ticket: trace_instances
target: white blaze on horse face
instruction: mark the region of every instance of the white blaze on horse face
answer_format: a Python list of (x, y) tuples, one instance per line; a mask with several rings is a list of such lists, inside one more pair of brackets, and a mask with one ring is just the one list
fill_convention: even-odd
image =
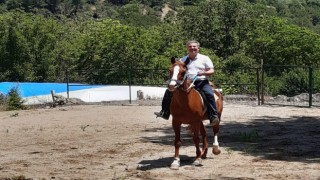
[(179, 65), (175, 66), (173, 70), (173, 74), (171, 80), (169, 84), (171, 86), (173, 86), (177, 84), (177, 80), (179, 71), (179, 66), (177, 66)]

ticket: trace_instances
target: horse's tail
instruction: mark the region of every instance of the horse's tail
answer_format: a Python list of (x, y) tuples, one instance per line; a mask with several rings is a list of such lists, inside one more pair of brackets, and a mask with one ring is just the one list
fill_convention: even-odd
[(212, 88), (213, 89), (221, 93), (222, 93), (222, 89), (218, 88), (213, 82), (209, 81), (209, 83)]

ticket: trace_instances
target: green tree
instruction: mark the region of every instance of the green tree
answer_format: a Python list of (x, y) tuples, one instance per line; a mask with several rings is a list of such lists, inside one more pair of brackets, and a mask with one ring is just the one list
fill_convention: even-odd
[(266, 17), (260, 19), (257, 23), (256, 29), (253, 31), (251, 39), (254, 41), (248, 41), (250, 45), (248, 47), (248, 53), (252, 54), (255, 59), (259, 61), (264, 58), (264, 64), (291, 65), (318, 65), (319, 53), (319, 41), (320, 36), (317, 34), (305, 28), (303, 28), (293, 25), (288, 24), (287, 22), (279, 18), (272, 18)]
[(23, 79), (24, 77), (25, 70), (22, 68), (24, 63), (23, 61), (25, 57), (23, 53), (24, 52), (24, 48), (21, 42), (23, 35), (22, 33), (18, 31), (16, 27), (17, 25), (16, 23), (18, 18), (8, 16), (1, 20), (6, 20), (4, 28), (2, 39), (3, 45), (3, 53), (2, 58), (0, 62), (1, 66), (0, 71), (2, 75), (3, 80), (11, 79), (10, 80), (16, 81), (20, 79)]
[(235, 53), (239, 50), (243, 48), (244, 43), (248, 36), (247, 34), (250, 30), (250, 25), (252, 22), (253, 15), (252, 10), (249, 5), (245, 1), (231, 0), (224, 0), (220, 1), (206, 1), (202, 3), (198, 6), (187, 7), (182, 10), (178, 15), (178, 19), (182, 28), (184, 32), (185, 36), (196, 39), (202, 43), (202, 46), (213, 49), (215, 50), (218, 56), (225, 58)]
[(140, 26), (145, 27), (154, 25), (159, 23), (160, 22), (160, 18), (153, 9), (149, 7), (143, 6), (141, 4), (135, 3), (129, 3), (131, 4), (127, 4), (119, 8), (118, 13), (118, 15), (119, 16), (115, 17), (121, 21), (121, 23), (126, 24), (132, 26)]
[(55, 81), (64, 82), (69, 75), (69, 78), (76, 82), (80, 82), (84, 80), (80, 78), (78, 74), (74, 72), (74, 69), (77, 69), (79, 64), (78, 63), (79, 57), (83, 54), (82, 50), (85, 49), (84, 45), (86, 36), (82, 33), (85, 22), (80, 21), (74, 21), (66, 19), (62, 22), (63, 26), (60, 25), (61, 30), (58, 37), (57, 41), (55, 43), (55, 47), (53, 51), (53, 57), (55, 60), (54, 68), (55, 72)]
[(3, 80), (18, 81), (55, 81), (55, 57), (54, 50), (59, 39), (61, 31), (61, 26), (54, 20), (50, 19), (46, 19), (40, 16), (31, 15), (20, 13), (9, 13), (6, 17), (6, 22), (3, 22), (5, 25), (2, 43), (4, 45), (2, 59), (0, 63), (1, 65), (0, 72), (1, 70)]

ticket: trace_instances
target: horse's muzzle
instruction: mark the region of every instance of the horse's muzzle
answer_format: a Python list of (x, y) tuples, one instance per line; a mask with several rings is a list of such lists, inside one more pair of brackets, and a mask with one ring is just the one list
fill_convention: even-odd
[(175, 91), (176, 87), (176, 85), (168, 85), (168, 90), (171, 92)]

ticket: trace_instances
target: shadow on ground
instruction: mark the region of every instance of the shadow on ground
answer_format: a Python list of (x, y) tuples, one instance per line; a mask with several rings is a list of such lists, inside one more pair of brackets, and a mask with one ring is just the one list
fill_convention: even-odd
[(252, 122), (245, 124), (241, 124), (234, 122), (225, 124), (222, 128), (220, 139), (224, 146), (237, 150), (250, 155), (255, 155), (265, 159), (287, 161), (311, 162), (320, 162), (320, 149), (317, 147), (320, 142), (320, 118), (308, 117), (309, 116), (298, 117), (294, 116), (289, 118), (262, 117), (254, 119)]
[[(171, 162), (172, 164), (173, 158), (171, 157), (166, 157), (162, 158), (149, 160), (143, 160), (140, 162), (139, 163), (140, 166), (138, 166), (140, 170), (148, 170), (155, 169), (159, 168), (170, 167)], [(187, 166), (188, 166), (192, 165), (195, 159), (195, 157), (192, 157), (184, 155), (180, 155), (180, 167)]]
[[(259, 156), (259, 158), (271, 160), (292, 161), (310, 163), (320, 163), (320, 148), (318, 148), (320, 143), (320, 117), (309, 117), (308, 115), (300, 117), (293, 116), (289, 118), (271, 117), (266, 116), (254, 118), (252, 121), (244, 123), (238, 123), (235, 118), (234, 121), (229, 120), (229, 121), (222, 124), (219, 139), (220, 145), (229, 151), (239, 151), (245, 154), (255, 156)], [(173, 128), (158, 129), (148, 129), (145, 131), (162, 131), (165, 135), (161, 137), (143, 137), (144, 140), (155, 143), (173, 146), (174, 137)], [(182, 146), (194, 146), (191, 136), (187, 132), (183, 126), (181, 130)], [(206, 127), (207, 131), (209, 143), (213, 144), (213, 136), (211, 127)]]

